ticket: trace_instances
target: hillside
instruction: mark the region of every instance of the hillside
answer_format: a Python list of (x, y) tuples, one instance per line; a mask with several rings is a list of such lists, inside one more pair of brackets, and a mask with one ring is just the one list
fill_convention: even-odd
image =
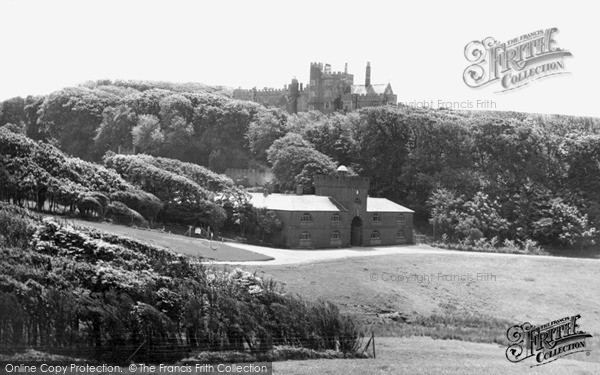
[(176, 160), (142, 154), (130, 155), (107, 153), (104, 158), (104, 166), (69, 156), (48, 143), (32, 140), (8, 126), (1, 126), (0, 131), (0, 200), (31, 208), (51, 214), (65, 214), (95, 220), (108, 219), (115, 223), (140, 226), (173, 226), (182, 232), (190, 226), (203, 228), (205, 236), (220, 232), (232, 236), (240, 236), (251, 242), (261, 242), (265, 232), (271, 233), (281, 226), (279, 220), (265, 210), (253, 208), (248, 202), (247, 193), (235, 186), (230, 178), (213, 172), (201, 166)]
[(285, 293), (277, 282), (262, 279), (240, 269), (228, 270), (209, 269), (189, 262), (188, 258), (166, 249), (84, 227), (73, 226), (50, 218), (43, 219), (30, 211), (0, 202), (0, 325), (0, 346), (15, 351), (33, 347), (40, 351), (111, 363), (125, 363), (138, 347), (145, 347), (135, 357), (136, 361), (148, 363), (172, 362), (201, 351), (237, 351), (247, 353), (246, 358), (267, 357), (275, 345), (294, 345), (319, 351), (339, 348), (345, 353), (354, 354), (358, 344), (358, 332), (352, 320), (340, 314), (335, 306), (324, 302), (310, 303)]

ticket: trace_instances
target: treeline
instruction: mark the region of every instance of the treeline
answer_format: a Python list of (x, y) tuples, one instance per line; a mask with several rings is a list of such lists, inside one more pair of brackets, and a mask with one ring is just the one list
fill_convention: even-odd
[(228, 167), (245, 167), (249, 156), (244, 136), (249, 124), (258, 113), (265, 110), (262, 106), (252, 103), (233, 100), (226, 96), (210, 93), (219, 91), (194, 88), (193, 84), (179, 85), (156, 82), (121, 82), (99, 81), (94, 83), (61, 90), (44, 97), (13, 98), (1, 103), (0, 126), (9, 123), (21, 128), (31, 139), (51, 142), (67, 153), (85, 160), (99, 162), (106, 151), (137, 152), (172, 158), (207, 166), (212, 170), (222, 172)]
[(325, 303), (310, 303), (284, 293), (280, 285), (241, 270), (219, 271), (188, 263), (187, 258), (167, 250), (86, 228), (79, 228), (48, 218), (43, 220), (28, 210), (0, 202), (0, 347), (2, 351), (17, 351), (29, 347), (52, 353), (113, 363), (122, 363), (132, 359), (146, 363), (171, 362), (190, 356), (193, 352), (227, 350), (249, 352), (258, 358), (267, 355), (275, 345), (290, 345), (319, 350), (339, 348), (343, 352), (354, 353), (357, 349), (359, 334), (352, 320), (340, 314), (335, 306)]
[[(119, 222), (143, 225), (154, 218), (163, 205), (154, 195), (147, 193), (127, 182), (116, 172), (96, 164), (69, 157), (49, 144), (34, 141), (3, 126), (0, 130), (0, 199), (19, 205), (34, 202), (37, 210), (62, 213), (78, 211), (82, 216), (112, 218)], [(145, 214), (145, 219), (136, 209)]]
[(281, 229), (281, 223), (263, 210), (253, 208), (248, 202), (247, 195), (227, 177), (213, 172), (201, 166), (170, 159), (141, 154), (131, 155), (107, 153), (104, 159), (105, 166), (67, 156), (55, 147), (47, 143), (34, 141), (6, 126), (1, 126), (0, 131), (0, 200), (8, 201), (21, 206), (35, 204), (36, 210), (62, 214), (77, 214), (84, 217), (100, 219), (107, 218), (119, 223), (143, 226), (156, 223), (201, 226), (210, 226), (212, 231), (222, 231), (234, 235), (243, 235), (251, 241), (269, 241), (265, 233), (273, 233)]
[(600, 123), (599, 119), (516, 113), (489, 112), (462, 112), (401, 107), (366, 108), (355, 113), (326, 115), (312, 112), (289, 116), (269, 114), (260, 117), (250, 125), (247, 136), (250, 150), (257, 160), (270, 162), (281, 189), (289, 190), (296, 184), (310, 185), (310, 171), (328, 172), (338, 163), (344, 164), (360, 175), (371, 177), (371, 195), (384, 196), (414, 209), (417, 226), (435, 236), (436, 240), (459, 241), (487, 241), (500, 244), (507, 240), (528, 247), (532, 240), (546, 246), (581, 247), (594, 244), (598, 239), (600, 224)]
[[(312, 175), (319, 173), (329, 173), (342, 163), (356, 173), (371, 178), (371, 195), (387, 197), (414, 209), (417, 226), (437, 236), (454, 241), (479, 238), (518, 241), (534, 240), (550, 246), (585, 246), (597, 239), (600, 222), (599, 118), (505, 112), (466, 112), (414, 108), (405, 106), (369, 108), (354, 113), (325, 115), (315, 111), (292, 115), (255, 104), (195, 90), (185, 91), (172, 87), (148, 84), (141, 85), (98, 82), (92, 85), (62, 90), (45, 97), (7, 100), (3, 103), (0, 125), (4, 122), (34, 138), (51, 142), (72, 155), (99, 162), (107, 151), (144, 153), (149, 155), (172, 158), (205, 166), (214, 171), (267, 165), (272, 167), (277, 180), (271, 190), (288, 191), (301, 184), (306, 192), (312, 191)], [(473, 208), (482, 204), (495, 209), (490, 211), (491, 218), (475, 217)], [(443, 196), (454, 197), (459, 204), (451, 205), (436, 199)], [(224, 225), (239, 225), (241, 221), (226, 219)], [(484, 222), (500, 218), (492, 225)]]

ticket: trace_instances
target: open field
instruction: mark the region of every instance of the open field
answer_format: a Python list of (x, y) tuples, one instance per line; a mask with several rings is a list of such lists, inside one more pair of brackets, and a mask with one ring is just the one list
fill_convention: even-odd
[[(224, 243), (216, 242), (209, 243), (207, 240), (162, 232), (154, 230), (139, 229), (126, 226), (113, 224), (105, 222), (98, 222), (75, 219), (67, 219), (67, 221), (77, 225), (91, 227), (99, 230), (124, 236), (149, 243), (150, 244), (165, 247), (186, 255), (218, 261), (234, 261), (238, 262), (255, 261), (266, 261), (274, 258), (259, 253), (228, 245)], [(61, 216), (58, 220), (65, 220)]]
[(505, 357), (504, 352), (505, 348), (494, 344), (473, 343), (453, 340), (435, 340), (426, 337), (394, 338), (385, 337), (377, 339), (377, 359), (336, 359), (278, 362), (273, 364), (275, 374), (296, 375), (331, 375), (335, 374), (352, 375), (442, 374), (449, 375), (477, 375), (486, 374), (490, 375), (533, 374), (547, 375), (564, 374), (600, 374), (600, 363), (580, 361), (586, 358), (582, 352), (542, 366), (530, 368), (530, 364), (510, 363)]
[[(285, 283), (288, 291), (312, 298), (323, 298), (336, 303), (346, 312), (375, 318), (378, 312), (396, 312), (410, 321), (418, 316), (443, 315), (471, 315), (501, 319), (516, 323), (528, 321), (534, 324), (545, 322), (568, 315), (582, 314), (581, 323), (583, 329), (600, 334), (600, 300), (597, 295), (600, 288), (600, 260), (517, 255), (455, 252), (450, 254), (432, 252), (382, 256), (349, 258), (316, 263), (273, 266), (254, 266), (246, 268)], [(474, 280), (462, 281), (456, 277), (470, 275)]]

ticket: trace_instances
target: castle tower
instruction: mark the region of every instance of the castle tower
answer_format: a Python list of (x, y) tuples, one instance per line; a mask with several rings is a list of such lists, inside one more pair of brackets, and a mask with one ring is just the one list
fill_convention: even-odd
[(371, 71), (370, 62), (367, 62), (365, 78), (365, 87), (367, 87), (371, 86)]
[(300, 95), (299, 84), (297, 79), (293, 78), (289, 87), (289, 113), (293, 113), (294, 114), (298, 112), (298, 99)]
[(309, 110), (323, 110), (323, 102), (322, 97), (323, 91), (322, 87), (323, 77), (323, 63), (311, 63), (310, 68), (310, 80), (308, 88), (309, 92), (309, 99), (308, 104)]

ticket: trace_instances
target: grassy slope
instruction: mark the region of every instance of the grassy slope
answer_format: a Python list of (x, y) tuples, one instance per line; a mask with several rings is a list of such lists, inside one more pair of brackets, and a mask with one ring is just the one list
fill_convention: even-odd
[[(600, 300), (597, 293), (600, 289), (599, 260), (547, 257), (529, 257), (514, 255), (469, 253), (455, 254), (408, 254), (400, 256), (391, 255), (365, 258), (351, 258), (312, 264), (281, 266), (259, 266), (246, 268), (258, 270), (286, 284), (287, 290), (307, 296), (318, 296), (339, 304), (347, 312), (370, 315), (382, 310), (393, 310), (409, 317), (437, 314), (477, 314), (515, 322), (526, 321), (541, 323), (568, 315), (581, 313), (582, 328), (600, 334)], [(496, 275), (496, 280), (466, 282), (437, 280), (437, 273), (447, 274), (488, 273)], [(414, 274), (435, 276), (431, 282), (403, 281), (381, 281), (383, 272), (407, 275)], [(378, 275), (378, 281), (371, 281), (371, 273)]]
[(272, 258), (261, 254), (218, 243), (218, 250), (215, 251), (210, 248), (208, 241), (201, 239), (188, 237), (151, 230), (138, 229), (121, 225), (117, 225), (104, 222), (96, 222), (73, 219), (68, 220), (76, 225), (86, 226), (107, 232), (125, 236), (151, 244), (168, 248), (183, 254), (196, 257), (200, 256), (206, 259), (211, 259), (217, 261), (224, 261), (228, 260), (239, 261), (260, 261), (271, 260)]

